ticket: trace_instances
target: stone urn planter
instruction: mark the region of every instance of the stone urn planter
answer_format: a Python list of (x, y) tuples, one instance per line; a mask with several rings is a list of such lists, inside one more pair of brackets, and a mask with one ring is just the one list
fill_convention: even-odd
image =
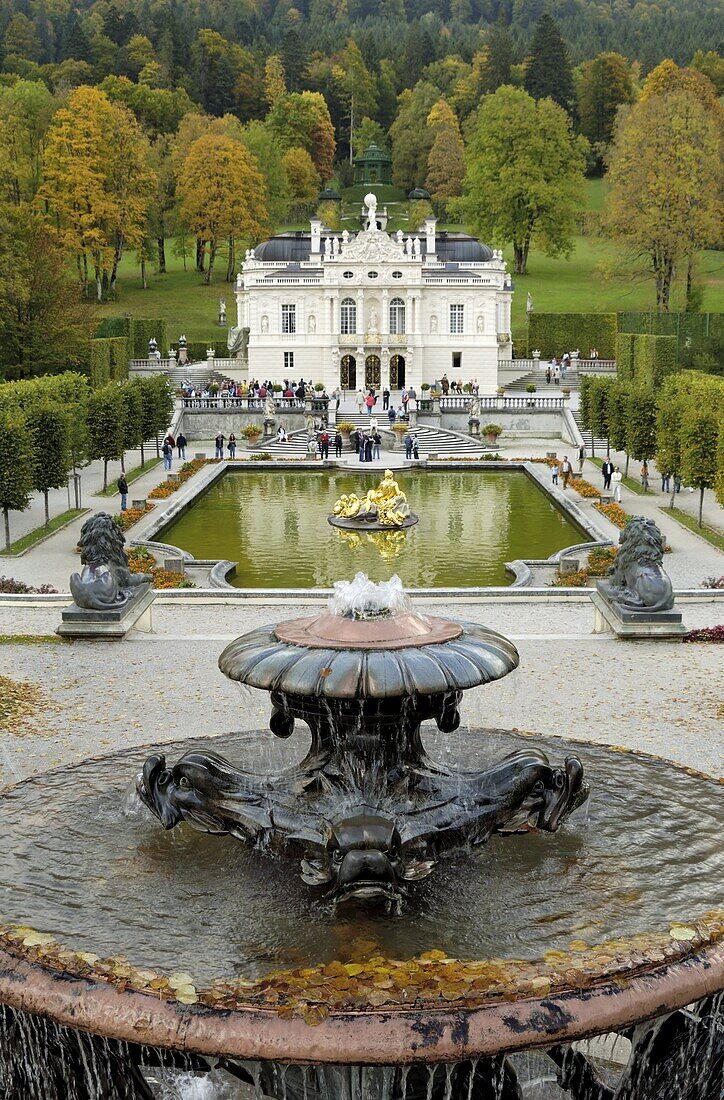
[(502, 426), (494, 423), (488, 423), (481, 429), (487, 444), (493, 447), (497, 446), (499, 437), (502, 433)]
[(241, 434), (244, 438), (247, 451), (252, 450), (258, 445), (263, 433), (263, 429), (258, 424), (248, 424), (242, 429)]

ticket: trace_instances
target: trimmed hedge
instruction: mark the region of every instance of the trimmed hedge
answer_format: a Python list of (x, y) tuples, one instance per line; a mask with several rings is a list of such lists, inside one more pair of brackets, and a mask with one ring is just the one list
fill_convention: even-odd
[(214, 347), (216, 356), (219, 357), (228, 357), (229, 353), (226, 341), (217, 341), (213, 340), (205, 341), (197, 341), (188, 341), (187, 352), (189, 362), (205, 361), (207, 357), (206, 352), (209, 347)]
[(623, 333), (619, 332), (616, 339), (616, 349), (617, 377), (624, 382), (632, 382), (634, 379), (634, 346), (635, 334), (631, 333)]
[(591, 348), (595, 346), (601, 359), (614, 359), (616, 350), (616, 339), (617, 317), (616, 313), (544, 313), (532, 312), (529, 319), (529, 349), (538, 348), (543, 358), (549, 358), (554, 355), (559, 356), (564, 352), (579, 348), (582, 358), (586, 358)]
[(91, 388), (98, 389), (110, 382), (110, 339), (102, 338), (90, 341), (88, 372)]
[(115, 317), (108, 317), (101, 320), (96, 333), (96, 338), (110, 338), (123, 336), (127, 338), (129, 336), (132, 319), (128, 316), (117, 316)]
[(675, 336), (660, 336), (644, 334), (635, 334), (633, 338), (633, 362), (634, 382), (647, 388), (657, 389), (666, 375), (677, 370), (677, 341)]
[(161, 319), (148, 319), (130, 318), (130, 335), (131, 358), (147, 358), (149, 341), (152, 337), (156, 339), (161, 356), (166, 357), (168, 349), (167, 328), (166, 321)]
[(128, 379), (128, 340), (126, 336), (117, 336), (108, 338), (110, 379), (116, 381)]
[(619, 332), (632, 333), (642, 333), (657, 336), (673, 336), (676, 340), (678, 358), (684, 350), (697, 349), (708, 341), (724, 339), (724, 313), (670, 312), (646, 311), (622, 311), (617, 314), (617, 321)]

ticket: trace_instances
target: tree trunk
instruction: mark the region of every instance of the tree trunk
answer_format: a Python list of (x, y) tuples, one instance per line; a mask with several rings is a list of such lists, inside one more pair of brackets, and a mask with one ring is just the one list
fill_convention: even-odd
[(5, 549), (9, 551), (11, 546), (10, 539), (9, 510), (6, 506), (3, 509), (4, 518), (5, 540)]
[(521, 243), (514, 243), (514, 273), (523, 275), (527, 273), (527, 262), (530, 243), (529, 238)]
[(626, 453), (626, 458), (624, 474), (625, 477), (628, 477), (629, 469), (629, 461), (630, 457), (627, 451)]
[(141, 466), (145, 466), (144, 449), (144, 444), (143, 439), (140, 444), (140, 446)]
[(103, 297), (101, 272), (98, 265), (95, 265), (95, 274), (96, 292), (97, 302), (101, 304)]
[(689, 312), (692, 308), (693, 276), (694, 260), (693, 253), (688, 256), (687, 264), (686, 289), (685, 310)]
[(146, 258), (142, 257), (140, 263), (141, 269), (142, 289), (148, 289), (146, 275), (146, 264), (145, 259)]
[(156, 433), (155, 440), (157, 458), (160, 458), (160, 446), (158, 437), (158, 433)]
[(233, 236), (229, 236), (229, 250), (226, 280), (228, 282), (234, 282), (235, 255), (235, 240)]
[(216, 240), (212, 239), (209, 243), (209, 261), (206, 276), (204, 281), (205, 285), (210, 285), (213, 277), (213, 272), (217, 247)]
[(205, 241), (197, 239), (196, 244), (196, 270), (199, 272), (204, 272), (205, 268)]
[(669, 506), (672, 511), (675, 504), (675, 499), (676, 491), (675, 487), (676, 483), (676, 475), (672, 475), (672, 480), (673, 488), (671, 489), (671, 493)]
[(157, 238), (158, 258), (158, 266), (159, 274), (166, 274), (165, 238), (161, 236)]
[(123, 451), (120, 459), (121, 471), (124, 475), (125, 473), (125, 451)]
[(83, 269), (83, 294), (84, 298), (88, 298), (88, 260), (85, 251), (82, 255)]
[(698, 524), (700, 528), (702, 527), (703, 517), (704, 486), (700, 487), (700, 499), (699, 503)]
[(108, 459), (104, 457), (104, 463), (103, 486), (104, 493), (107, 489), (107, 473)]
[(44, 489), (44, 503), (45, 519), (45, 523), (46, 529), (49, 525), (49, 493), (48, 489)]

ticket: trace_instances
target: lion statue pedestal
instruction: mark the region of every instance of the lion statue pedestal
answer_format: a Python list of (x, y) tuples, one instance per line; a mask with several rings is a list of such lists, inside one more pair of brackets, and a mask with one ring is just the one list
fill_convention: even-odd
[(598, 581), (596, 591), (590, 595), (595, 608), (594, 633), (601, 633), (609, 630), (621, 637), (644, 638), (680, 638), (685, 632), (681, 613), (674, 610), (674, 595), (671, 582), (662, 565), (666, 542), (654, 521), (642, 516), (634, 516), (621, 533), (616, 561), (609, 571), (610, 579)]
[(82, 527), (79, 542), (83, 570), (70, 575), (70, 589), (75, 601), (62, 611), (62, 621), (56, 632), (62, 636), (89, 638), (100, 637), (121, 639), (133, 628), (148, 631), (152, 630), (151, 607), (154, 597), (151, 574), (132, 574), (124, 547), (125, 539), (121, 529), (107, 513), (97, 513), (86, 520)]

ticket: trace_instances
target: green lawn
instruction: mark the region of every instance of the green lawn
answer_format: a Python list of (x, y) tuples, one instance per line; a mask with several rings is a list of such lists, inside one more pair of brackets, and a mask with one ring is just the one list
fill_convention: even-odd
[(87, 512), (87, 508), (67, 510), (50, 519), (49, 524), (40, 526), (34, 529), (10, 544), (10, 548), (6, 549), (4, 545), (0, 551), (0, 556), (15, 556), (28, 549), (44, 538), (72, 522), (73, 520)]
[(673, 518), (682, 525), (708, 542), (717, 549), (724, 552), (724, 534), (720, 530), (705, 523), (699, 528), (697, 518), (678, 508), (662, 507), (661, 511), (665, 516)]
[[(599, 312), (655, 308), (654, 280), (637, 278), (625, 264), (616, 245), (598, 238), (577, 236), (569, 259), (552, 259), (533, 249), (528, 258), (529, 275), (515, 277), (516, 293), (513, 300), (513, 330), (519, 355), (526, 352), (526, 297), (531, 292), (535, 309), (542, 312)], [(139, 269), (132, 252), (124, 256), (119, 272), (117, 301), (88, 306), (97, 318), (127, 314), (142, 317), (162, 318), (167, 321), (169, 337), (174, 340), (183, 332), (191, 340), (219, 339), (220, 331), (216, 323), (219, 296), (226, 296), (228, 318), (235, 317), (235, 302), (231, 285), (225, 282), (226, 256), (221, 250), (217, 256), (214, 283), (209, 287), (203, 285), (203, 276), (195, 272), (192, 251), (187, 255), (185, 272), (182, 258), (172, 254), (172, 242), (167, 241), (167, 275), (156, 275), (152, 264), (147, 265), (148, 290), (142, 290)], [(718, 311), (724, 310), (724, 261), (722, 252), (707, 252), (700, 255), (700, 277), (704, 291), (703, 310)], [(600, 210), (605, 188), (604, 180), (594, 179), (587, 182), (589, 210)], [(398, 202), (403, 193), (391, 187), (374, 188), (381, 204)], [(344, 191), (345, 201), (361, 201), (369, 187), (358, 185)], [(671, 308), (681, 308), (684, 287), (681, 281), (675, 287)], [(512, 269), (512, 249), (506, 248), (505, 255)], [(242, 258), (246, 245), (240, 242), (237, 254)], [(305, 229), (306, 224), (284, 226), (288, 229)], [(464, 227), (452, 224), (449, 229), (460, 232)], [(394, 216), (389, 228), (397, 228)]]

